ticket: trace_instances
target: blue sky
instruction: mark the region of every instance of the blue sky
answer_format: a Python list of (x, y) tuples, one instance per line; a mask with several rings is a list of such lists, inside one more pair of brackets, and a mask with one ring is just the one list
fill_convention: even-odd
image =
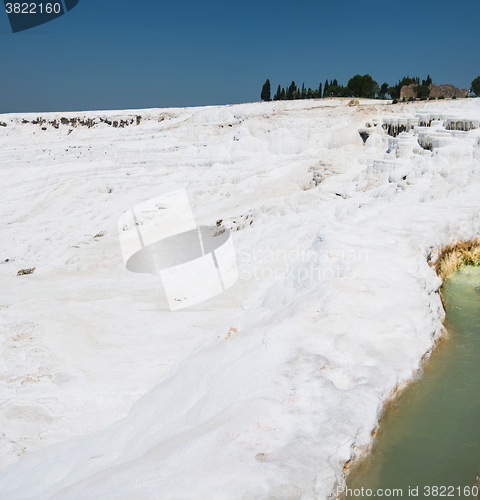
[(472, 80), (480, 74), (478, 51), (478, 24), (480, 17), (480, 1), (458, 1), (388, 2), (375, 0), (368, 2), (349, 1), (245, 1), (239, 2), (199, 1), (117, 0), (80, 0), (79, 4), (67, 14), (45, 25), (15, 34), (11, 33), (6, 12), (0, 12), (0, 29), (2, 77), (0, 81), (1, 112), (27, 112), (189, 106), (259, 101), (262, 84), (269, 77), (274, 91), (279, 83), (284, 87), (294, 79), (299, 86), (317, 87), (320, 82), (335, 78), (343, 85), (355, 74), (371, 74), (377, 82), (393, 84), (407, 74), (424, 78), (430, 74), (436, 84), (447, 83), (469, 88)]

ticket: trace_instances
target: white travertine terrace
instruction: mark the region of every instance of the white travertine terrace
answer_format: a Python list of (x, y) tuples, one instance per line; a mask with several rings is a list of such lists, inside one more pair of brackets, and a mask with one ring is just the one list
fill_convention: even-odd
[[(0, 335), (0, 499), (123, 500), (157, 498), (164, 500), (238, 500), (285, 498), (326, 500), (335, 486), (343, 484), (345, 463), (368, 451), (385, 402), (419, 372), (423, 358), (443, 333), (443, 307), (438, 292), (442, 282), (431, 266), (440, 248), (480, 237), (480, 129), (473, 128), (480, 118), (480, 98), (391, 104), (361, 98), (359, 106), (348, 106), (349, 99), (319, 99), (191, 108), (34, 115), (2, 115), (0, 131)], [(118, 237), (118, 219), (134, 206), (185, 186), (198, 226), (229, 229), (237, 255), (239, 279), (231, 288), (204, 303), (172, 313), (156, 276), (127, 271)], [(32, 274), (16, 276), (19, 270), (36, 268)], [(357, 131), (368, 129), (365, 143)], [(136, 224), (133, 215), (125, 223)]]

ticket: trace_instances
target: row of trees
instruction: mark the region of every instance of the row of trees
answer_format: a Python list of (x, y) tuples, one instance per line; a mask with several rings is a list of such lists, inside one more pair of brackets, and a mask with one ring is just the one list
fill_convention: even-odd
[[(377, 84), (370, 75), (357, 75), (348, 81), (348, 86), (341, 86), (336, 79), (329, 81), (328, 78), (323, 86), (321, 82), (318, 88), (314, 89), (310, 88), (306, 89), (303, 83), (301, 90), (296, 84), (293, 80), (290, 85), (284, 88), (279, 85), (275, 94), (272, 100), (284, 100), (305, 99), (325, 97), (348, 97), (352, 96), (361, 97), (375, 97), (375, 94), (381, 91)], [(267, 101), (271, 101), (271, 85), (269, 80), (267, 79), (261, 91), (261, 99)]]
[[(364, 75), (356, 75), (348, 81), (347, 86), (341, 86), (336, 79), (330, 81), (327, 79), (324, 85), (320, 83), (318, 88), (314, 89), (308, 88), (307, 90), (304, 83), (301, 89), (292, 81), (290, 85), (284, 88), (279, 85), (275, 94), (272, 100), (284, 100), (305, 99), (325, 97), (353, 97), (374, 98), (377, 96), (384, 99), (388, 93), (393, 100), (398, 100), (400, 97), (400, 90), (405, 85), (415, 84), (414, 90), (419, 98), (423, 97), (428, 98), (430, 95), (429, 85), (433, 82), (429, 74), (426, 79), (421, 81), (418, 77), (415, 78), (405, 77), (399, 81), (396, 85), (390, 86), (385, 82), (379, 87), (377, 83), (369, 74)], [(271, 101), (271, 85), (269, 80), (267, 79), (261, 91), (261, 99), (265, 101)], [(475, 95), (480, 96), (480, 75), (471, 83), (471, 90)]]

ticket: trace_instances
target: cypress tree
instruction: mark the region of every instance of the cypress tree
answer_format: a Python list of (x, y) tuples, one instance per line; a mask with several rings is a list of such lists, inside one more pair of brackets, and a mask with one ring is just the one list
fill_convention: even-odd
[(288, 88), (287, 94), (286, 98), (288, 99), (286, 100), (291, 100), (295, 99), (296, 87), (296, 85), (294, 81), (292, 81), (292, 82)]
[(275, 101), (281, 99), (281, 88), (279, 84), (275, 95), (274, 98)]
[(325, 83), (323, 97), (326, 97), (327, 95), (329, 85), (328, 78)]
[(320, 97), (322, 97), (322, 83), (319, 84), (318, 95)]
[(264, 101), (270, 101), (271, 99), (271, 88), (269, 79), (268, 78), (263, 86), (261, 93), (261, 99)]

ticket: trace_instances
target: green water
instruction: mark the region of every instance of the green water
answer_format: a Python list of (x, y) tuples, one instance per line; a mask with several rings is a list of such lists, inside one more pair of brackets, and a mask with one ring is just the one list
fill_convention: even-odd
[(347, 485), (351, 490), (358, 489), (357, 494), (347, 490), (346, 498), (376, 497), (385, 496), (413, 498), (417, 486), (419, 498), (446, 497), (456, 499), (474, 498), (471, 492), (480, 463), (480, 267), (466, 267), (454, 275), (445, 285), (442, 295), (446, 306), (448, 338), (442, 342), (424, 367), (423, 372), (395, 401), (380, 423), (375, 448), (369, 457), (361, 461), (350, 470), (347, 479)]

